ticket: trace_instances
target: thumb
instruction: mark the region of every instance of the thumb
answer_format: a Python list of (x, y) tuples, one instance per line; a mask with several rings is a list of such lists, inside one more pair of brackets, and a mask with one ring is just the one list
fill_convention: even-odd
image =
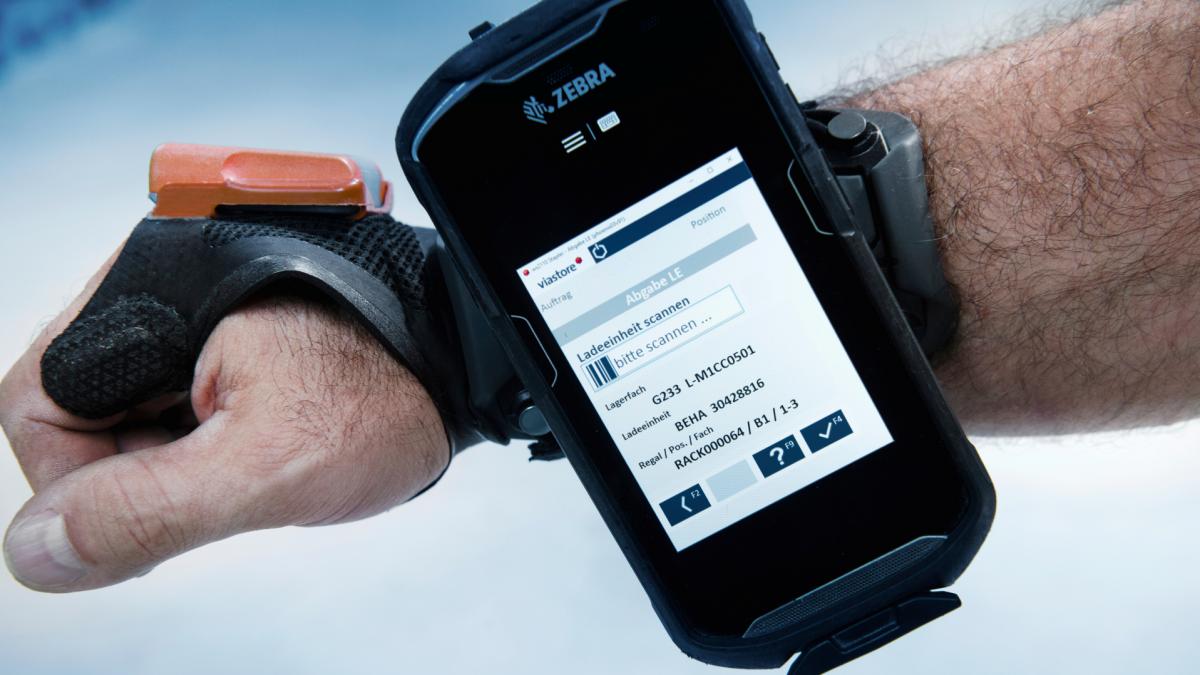
[[(281, 299), (251, 304), (224, 318), (209, 338), (200, 359), (190, 401), (200, 426), (174, 442), (162, 431), (129, 432), (128, 427), (100, 428), (78, 424), (50, 402), (37, 384), (36, 360), (28, 361), (0, 385), (0, 421), (23, 465), (30, 466), (36, 493), (18, 513), (4, 540), (5, 561), (18, 581), (35, 590), (69, 592), (110, 585), (144, 573), (162, 561), (203, 544), (254, 529), (342, 522), (377, 514), (414, 496), (441, 473), (449, 456), (435, 405), (412, 375), (363, 330), (322, 305)], [(72, 467), (64, 473), (55, 468), (64, 455)]]
[(165, 431), (128, 432), (116, 442), (124, 452), (89, 463), (57, 480), (31, 498), (15, 518), (4, 539), (5, 562), (18, 581), (35, 590), (61, 592), (84, 590), (113, 584), (145, 573), (161, 562), (200, 545), (245, 531), (289, 524), (286, 514), (265, 507), (261, 502), (265, 484), (247, 479), (225, 449), (245, 444), (246, 432), (238, 433), (229, 415), (218, 414), (178, 441), (154, 445), (165, 440)]

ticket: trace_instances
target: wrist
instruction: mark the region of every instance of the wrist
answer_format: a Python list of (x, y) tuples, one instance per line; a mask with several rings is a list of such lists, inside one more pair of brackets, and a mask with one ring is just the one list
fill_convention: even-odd
[(1194, 72), (1200, 32), (1193, 3), (1143, 0), (1049, 31), (1029, 40), (947, 64), (853, 98), (852, 105), (899, 112), (914, 120), (923, 136), (929, 203), (945, 271), (962, 304), (957, 338), (934, 365), (950, 401), (969, 430), (988, 433), (1052, 433), (1170, 422), (1194, 415), (1200, 394), (1193, 355), (1200, 337), (1195, 326), (1200, 294), (1194, 284), (1193, 214), (1197, 205), (1196, 82)]

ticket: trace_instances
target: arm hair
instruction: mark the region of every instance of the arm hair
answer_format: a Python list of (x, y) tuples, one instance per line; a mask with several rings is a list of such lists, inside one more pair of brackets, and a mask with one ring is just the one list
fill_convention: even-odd
[(1193, 0), (1138, 0), (1045, 30), (1034, 37), (942, 64), (848, 99), (850, 105), (899, 111), (916, 121), (923, 135), (931, 207), (948, 276), (964, 304), (958, 336), (934, 365), (949, 399), (970, 431), (981, 433), (1062, 433), (1169, 423), (1200, 414), (1200, 3)]

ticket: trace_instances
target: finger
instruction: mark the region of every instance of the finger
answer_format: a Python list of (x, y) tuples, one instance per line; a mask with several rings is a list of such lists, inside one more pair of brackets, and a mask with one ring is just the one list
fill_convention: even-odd
[[(349, 331), (341, 323), (307, 315), (261, 320), (252, 310), (230, 318), (213, 335), (201, 361), (216, 362), (192, 389), (203, 423), (179, 441), (156, 444), (167, 437), (150, 430), (114, 436), (126, 452), (97, 460), (47, 486), (22, 508), (5, 538), (5, 556), (15, 578), (33, 589), (60, 592), (96, 588), (131, 578), (182, 552), (208, 542), (253, 529), (338, 522), (378, 513), (409, 498), (434, 479), (445, 465), (445, 441), (433, 404), (416, 382), (375, 343)], [(315, 359), (313, 349), (295, 349), (297, 333), (324, 356)], [(222, 353), (244, 356), (242, 364)]]
[(47, 325), (0, 383), (0, 424), (22, 469), (35, 492), (62, 476), (86, 464), (116, 453), (117, 447), (111, 434), (97, 432), (111, 427), (123, 418), (120, 414), (105, 419), (91, 420), (78, 417), (62, 409), (45, 394), (41, 381), (41, 357), (54, 337), (63, 332), (91, 297), (112, 266), (120, 251), (118, 249), (101, 267), (86, 285), (84, 290), (68, 307)]
[(140, 574), (158, 562), (191, 547), (226, 534), (222, 529), (236, 526), (222, 501), (232, 510), (244, 505), (244, 492), (223, 481), (215, 483), (201, 478), (206, 471), (219, 478), (219, 468), (198, 449), (199, 441), (212, 434), (211, 426), (207, 434), (192, 434), (179, 441), (155, 446), (150, 435), (132, 433), (122, 437), (134, 451), (102, 458), (64, 476), (36, 494), (18, 513), (5, 537), (4, 550), (8, 567), (19, 582), (37, 590), (60, 591), (98, 587)]
[(197, 546), (247, 530), (287, 525), (286, 513), (262, 504), (270, 483), (241, 469), (236, 450), (255, 434), (230, 426), (228, 416), (219, 413), (191, 434), (177, 441), (155, 444), (170, 437), (150, 429), (118, 435), (126, 452), (112, 455), (79, 468), (38, 492), (17, 514), (3, 541), (6, 561), (16, 580), (35, 590), (58, 592), (101, 587), (139, 575), (165, 560)]
[[(380, 448), (373, 449), (374, 460), (334, 460), (314, 447), (272, 447), (268, 439), (279, 434), (274, 429), (245, 427), (254, 420), (220, 411), (181, 440), (107, 457), (77, 469), (36, 494), (18, 513), (4, 540), (5, 559), (14, 577), (30, 589), (51, 592), (68, 592), (108, 586), (143, 574), (164, 561), (200, 545), (251, 530), (339, 521), (377, 513), (410, 497), (436, 476), (437, 469), (424, 469), (390, 447), (387, 454), (395, 454), (388, 465)], [(155, 442), (150, 434), (137, 439), (134, 444)]]

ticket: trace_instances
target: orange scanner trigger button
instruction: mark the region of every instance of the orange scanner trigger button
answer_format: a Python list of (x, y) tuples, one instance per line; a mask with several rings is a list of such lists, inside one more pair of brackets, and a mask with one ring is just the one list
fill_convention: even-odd
[(151, 215), (155, 217), (194, 218), (214, 217), (220, 207), (253, 209), (257, 207), (301, 212), (307, 208), (327, 210), (332, 207), (357, 217), (390, 211), (391, 187), (382, 177), (377, 166), (346, 155), (295, 152), (170, 143), (157, 147), (151, 158), (149, 188), (155, 206)]

